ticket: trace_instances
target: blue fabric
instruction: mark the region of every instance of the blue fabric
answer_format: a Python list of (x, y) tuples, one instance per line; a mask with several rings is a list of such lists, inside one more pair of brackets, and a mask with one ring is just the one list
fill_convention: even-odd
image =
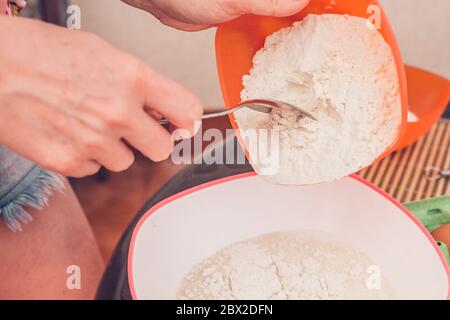
[(33, 220), (32, 216), (26, 211), (26, 207), (31, 208), (42, 209), (47, 205), (49, 197), (53, 191), (64, 190), (64, 185), (62, 177), (55, 173), (47, 171), (43, 169), (34, 163), (19, 156), (12, 152), (4, 146), (0, 145), (0, 216), (12, 231), (22, 231), (22, 223), (28, 223)]

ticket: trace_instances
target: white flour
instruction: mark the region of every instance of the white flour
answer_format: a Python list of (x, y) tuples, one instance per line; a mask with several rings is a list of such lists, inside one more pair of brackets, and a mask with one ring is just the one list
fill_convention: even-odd
[[(297, 105), (314, 115), (319, 121), (313, 121), (288, 112), (274, 112), (269, 115), (246, 109), (239, 110), (235, 114), (240, 129), (259, 128), (280, 129), (280, 169), (277, 174), (267, 177), (271, 181), (281, 184), (305, 184), (331, 181), (355, 172), (370, 164), (396, 141), (401, 120), (401, 104), (396, 66), (391, 50), (380, 34), (364, 19), (347, 15), (323, 15), (310, 15), (301, 21), (268, 37), (264, 47), (254, 56), (254, 66), (249, 75), (243, 77), (244, 89), (240, 95), (243, 100), (258, 98), (278, 99)], [(257, 161), (257, 149), (247, 146), (252, 161)], [(255, 162), (254, 167), (257, 172), (261, 172), (261, 166)]]
[(373, 264), (365, 254), (343, 245), (326, 240), (327, 236), (309, 232), (295, 233), (291, 232), (265, 235), (252, 239), (234, 244), (220, 251), (195, 267), (185, 278), (178, 295), (178, 299), (224, 299), (228, 300), (241, 299), (387, 299), (393, 298), (393, 293), (385, 279), (380, 280), (381, 287), (371, 286), (369, 269)]

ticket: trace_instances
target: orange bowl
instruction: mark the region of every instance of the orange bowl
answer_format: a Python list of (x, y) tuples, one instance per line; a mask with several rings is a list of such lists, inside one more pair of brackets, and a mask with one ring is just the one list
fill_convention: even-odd
[(444, 112), (450, 100), (450, 81), (444, 78), (429, 72), (410, 66), (405, 67), (408, 88), (409, 110), (417, 116), (417, 122), (408, 122), (405, 134), (395, 149), (399, 150), (414, 143), (430, 130), (434, 124), (438, 121)]
[[(248, 74), (253, 65), (252, 61), (256, 52), (263, 47), (267, 36), (302, 19), (309, 14), (345, 14), (369, 19), (373, 14), (370, 8), (379, 8), (380, 29), (378, 29), (392, 50), (396, 62), (399, 79), (402, 110), (402, 121), (397, 139), (379, 158), (384, 157), (396, 149), (398, 143), (405, 133), (407, 121), (408, 103), (406, 79), (404, 67), (397, 42), (394, 34), (386, 16), (378, 1), (374, 0), (311, 0), (310, 4), (303, 10), (294, 16), (282, 18), (247, 15), (226, 23), (219, 26), (216, 33), (216, 55), (219, 78), (225, 105), (230, 108), (240, 102), (240, 93), (243, 89), (242, 76)], [(230, 118), (233, 128), (238, 129), (234, 118), (231, 114)]]

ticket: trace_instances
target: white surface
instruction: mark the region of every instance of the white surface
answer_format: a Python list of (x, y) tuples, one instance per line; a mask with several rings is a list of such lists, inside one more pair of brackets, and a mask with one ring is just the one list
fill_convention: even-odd
[(225, 183), (204, 189), (179, 199), (159, 209), (144, 222), (136, 238), (132, 270), (137, 297), (141, 299), (174, 299), (183, 278), (195, 265), (222, 248), (234, 242), (272, 232), (307, 229), (328, 232), (332, 234), (340, 241), (364, 252), (380, 267), (383, 274), (393, 287), (397, 298), (406, 299), (446, 299), (448, 290), (448, 279), (442, 263), (430, 241), (411, 219), (392, 203), (365, 185), (351, 178), (346, 178), (333, 183), (304, 187), (285, 187), (269, 184), (258, 177), (250, 177)]
[(381, 0), (389, 19), (396, 34), (405, 63), (428, 70), (450, 79), (450, 21), (449, 17), (450, 7), (450, 0)]
[(409, 123), (413, 123), (418, 122), (419, 119), (417, 115), (410, 111), (408, 111), (407, 120)]

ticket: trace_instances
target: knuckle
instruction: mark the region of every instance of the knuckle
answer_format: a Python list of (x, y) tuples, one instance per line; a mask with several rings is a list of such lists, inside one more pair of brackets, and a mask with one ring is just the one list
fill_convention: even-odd
[(133, 57), (126, 55), (123, 63), (125, 82), (132, 94), (142, 91), (145, 81), (145, 71), (148, 66), (144, 63)]
[(277, 1), (267, 1), (269, 2), (268, 7), (270, 11), (269, 12), (270, 15), (275, 16), (279, 15), (281, 10), (283, 9), (282, 4), (281, 4)]
[(111, 165), (110, 170), (115, 172), (119, 172), (124, 171), (130, 168), (134, 162), (135, 158), (134, 159), (134, 154), (130, 151), (125, 155), (121, 156), (119, 160)]
[(169, 139), (165, 139), (164, 144), (158, 151), (158, 153), (153, 156), (152, 159), (153, 160), (157, 162), (163, 161), (169, 158), (173, 150), (174, 146), (174, 142), (172, 139), (168, 138)]
[(167, 149), (166, 149), (164, 154), (162, 155), (163, 159), (164, 160), (168, 159), (170, 156), (174, 148), (174, 141), (172, 139), (168, 139)]
[(222, 3), (222, 9), (227, 15), (232, 16), (237, 16), (242, 14), (249, 13), (244, 9), (245, 3), (245, 2), (234, 0), (224, 0)]
[(59, 160), (57, 165), (56, 165), (58, 170), (69, 175), (77, 169), (77, 162), (75, 158), (76, 157), (66, 157)]
[(74, 173), (76, 168), (73, 163), (69, 160), (64, 159), (60, 159), (45, 167), (50, 170), (61, 174), (65, 176), (74, 176)]
[(51, 171), (54, 171), (64, 175), (68, 175), (72, 172), (74, 167), (76, 163), (75, 158), (72, 154), (66, 152), (66, 151), (62, 151), (57, 154), (45, 154), (40, 157), (39, 163), (42, 167)]
[(68, 177), (75, 178), (82, 178), (86, 176), (90, 175), (90, 173), (88, 173), (80, 171), (69, 171), (71, 172), (63, 173), (63, 174)]
[(80, 172), (81, 176), (87, 176), (96, 174), (101, 168), (101, 165), (92, 165), (88, 170), (87, 168), (84, 172)]
[(191, 95), (190, 102), (186, 104), (185, 120), (185, 124), (184, 128), (189, 130), (193, 134), (195, 130), (195, 129), (199, 127), (199, 120), (200, 122), (203, 114), (203, 107), (201, 103), (195, 95)]
[(202, 104), (198, 98), (193, 94), (191, 94), (189, 108), (189, 112), (191, 116), (194, 120), (198, 120), (202, 117), (203, 113), (203, 108)]
[(185, 122), (185, 127), (190, 129), (195, 126), (196, 122), (201, 120), (203, 113), (203, 107), (200, 101), (194, 94), (190, 93), (187, 94), (185, 101), (185, 108), (183, 118), (184, 116)]
[(87, 148), (90, 149), (98, 149), (98, 148), (103, 146), (104, 144), (104, 140), (101, 135), (95, 134), (88, 134), (90, 135), (86, 135), (84, 143)]
[(64, 131), (68, 129), (71, 125), (70, 121), (66, 114), (59, 112), (46, 112), (44, 115), (46, 121), (59, 131)]
[(115, 127), (123, 127), (127, 125), (127, 120), (126, 122), (127, 114), (127, 109), (119, 105), (115, 105), (117, 106), (112, 106), (105, 115), (105, 120), (107, 124), (107, 125)]
[(132, 151), (129, 151), (127, 155), (123, 157), (123, 169), (125, 170), (131, 167), (133, 164), (135, 160), (135, 157)]
[(79, 103), (78, 108), (79, 110), (94, 117), (90, 119), (94, 120), (88, 123), (89, 127), (94, 127), (102, 132), (108, 130), (111, 124), (114, 111), (115, 113), (117, 108), (117, 104), (112, 98), (111, 100), (93, 97), (91, 96), (85, 98)]

